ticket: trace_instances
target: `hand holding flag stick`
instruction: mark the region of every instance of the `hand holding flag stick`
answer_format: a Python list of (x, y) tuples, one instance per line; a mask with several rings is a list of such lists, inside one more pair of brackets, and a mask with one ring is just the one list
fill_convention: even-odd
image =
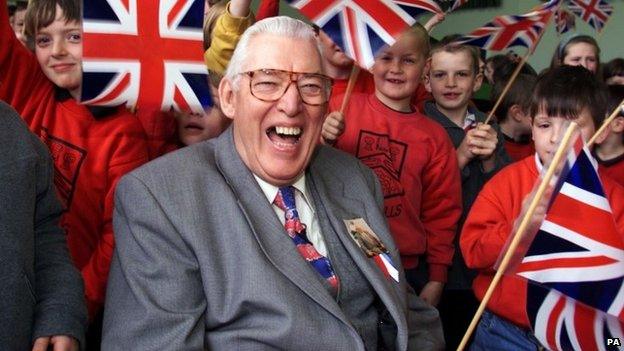
[(472, 320), (456, 351), (462, 351), (466, 347), (467, 343), (483, 313), (494, 291), (503, 275), (508, 267), (510, 262), (528, 227), (533, 216), (549, 185), (554, 174), (562, 160), (567, 150), (574, 132), (578, 129), (578, 125), (573, 121), (567, 129), (551, 162), (546, 173), (540, 183), (535, 195), (531, 201), (528, 208), (521, 221), (507, 250), (504, 255), (496, 272)]
[(601, 126), (595, 133), (588, 142), (587, 144), (588, 148), (592, 148), (591, 147), (594, 143), (600, 134), (602, 134), (612, 121), (621, 113), (623, 113), (624, 105), (624, 100), (622, 100), (615, 109), (609, 117), (605, 120)]

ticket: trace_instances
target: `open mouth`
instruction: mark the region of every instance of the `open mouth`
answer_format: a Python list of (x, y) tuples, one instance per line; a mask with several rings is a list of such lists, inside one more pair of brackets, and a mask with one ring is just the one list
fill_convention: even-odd
[(451, 100), (455, 100), (455, 99), (459, 98), (460, 94), (458, 93), (444, 93), (443, 96), (447, 99)]
[(266, 133), (268, 137), (274, 145), (280, 148), (294, 148), (298, 143), (302, 134), (302, 129), (298, 127), (293, 127), (275, 126), (267, 129)]
[(397, 79), (387, 79), (385, 80), (389, 82), (389, 83), (396, 84), (402, 84), (406, 81), (403, 80)]

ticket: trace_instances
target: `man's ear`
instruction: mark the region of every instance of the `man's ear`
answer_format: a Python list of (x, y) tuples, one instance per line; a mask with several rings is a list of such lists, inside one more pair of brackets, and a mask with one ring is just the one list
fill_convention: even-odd
[(234, 118), (235, 110), (235, 103), (236, 95), (231, 81), (227, 78), (223, 78), (220, 83), (218, 88), (220, 104), (221, 109), (224, 115), (232, 120)]

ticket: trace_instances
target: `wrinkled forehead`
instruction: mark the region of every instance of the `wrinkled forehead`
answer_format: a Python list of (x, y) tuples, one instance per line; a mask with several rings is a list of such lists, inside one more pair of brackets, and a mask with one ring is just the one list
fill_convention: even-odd
[(323, 73), (321, 59), (316, 40), (312, 38), (308, 39), (290, 37), (263, 33), (255, 36), (250, 40), (245, 62), (243, 64), (243, 71), (248, 71), (260, 69), (276, 69), (296, 72), (315, 73)]

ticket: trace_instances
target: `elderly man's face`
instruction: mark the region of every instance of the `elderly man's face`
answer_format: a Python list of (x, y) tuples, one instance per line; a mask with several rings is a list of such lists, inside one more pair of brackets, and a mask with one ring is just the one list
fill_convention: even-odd
[[(261, 101), (250, 93), (250, 77), (244, 74), (239, 77), (238, 89), (233, 89), (231, 82), (226, 79), (222, 81), (220, 88), (221, 105), (224, 113), (233, 120), (233, 130), (235, 146), (243, 161), (254, 174), (273, 185), (280, 186), (292, 184), (304, 171), (319, 140), (326, 104), (312, 106), (303, 103), (295, 83), (291, 84), (279, 100), (272, 102)], [(249, 59), (245, 63), (242, 71), (246, 72), (261, 69), (272, 69), (305, 73), (322, 73), (320, 57), (313, 41), (283, 37), (262, 33), (250, 41), (248, 49)]]

